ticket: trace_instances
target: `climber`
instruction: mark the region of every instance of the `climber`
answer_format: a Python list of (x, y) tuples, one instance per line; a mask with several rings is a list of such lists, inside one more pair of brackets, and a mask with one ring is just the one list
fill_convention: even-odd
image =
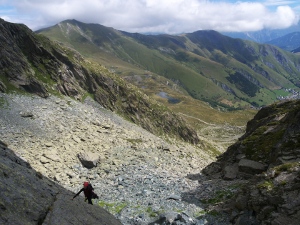
[(93, 204), (92, 201), (92, 199), (99, 198), (97, 195), (98, 194), (95, 194), (93, 190), (94, 190), (94, 189), (90, 183), (89, 182), (85, 182), (83, 183), (83, 187), (72, 199), (72, 200), (76, 197), (83, 191), (85, 196), (85, 202), (87, 199), (89, 204)]

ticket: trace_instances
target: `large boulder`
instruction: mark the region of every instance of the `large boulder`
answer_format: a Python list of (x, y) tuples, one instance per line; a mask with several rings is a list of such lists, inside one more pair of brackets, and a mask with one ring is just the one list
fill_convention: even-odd
[(238, 165), (236, 162), (235, 164), (226, 166), (224, 169), (224, 173), (223, 178), (226, 180), (232, 180), (236, 178), (238, 173)]
[(97, 166), (98, 161), (99, 163), (100, 157), (98, 154), (88, 151), (86, 152), (82, 152), (78, 154), (78, 157), (83, 166), (89, 169)]
[(266, 166), (263, 164), (262, 163), (247, 159), (241, 159), (238, 164), (239, 171), (251, 174), (255, 174), (260, 173), (266, 170)]

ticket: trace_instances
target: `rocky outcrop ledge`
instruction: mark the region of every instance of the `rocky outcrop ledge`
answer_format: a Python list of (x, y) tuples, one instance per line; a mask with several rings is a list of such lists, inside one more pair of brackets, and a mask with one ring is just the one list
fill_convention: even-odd
[(299, 224), (300, 212), (300, 119), (300, 100), (278, 103), (261, 109), (253, 119), (248, 122), (245, 135), (243, 136), (213, 163), (206, 167), (203, 171), (205, 174), (213, 178), (222, 178), (226, 180), (247, 180), (246, 184), (240, 184), (239, 192), (222, 206), (230, 211), (232, 223), (237, 225), (246, 224), (270, 224), (274, 225), (287, 224), (294, 225)]

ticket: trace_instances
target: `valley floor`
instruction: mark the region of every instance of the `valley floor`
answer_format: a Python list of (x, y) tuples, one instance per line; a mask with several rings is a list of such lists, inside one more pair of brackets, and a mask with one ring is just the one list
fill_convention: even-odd
[[(88, 99), (83, 104), (68, 98), (62, 99), (52, 96), (47, 99), (31, 96), (27, 96), (0, 94), (0, 136), (2, 141), (20, 157), (30, 163), (33, 168), (71, 191), (76, 192), (82, 187), (83, 181), (89, 180), (94, 185), (95, 191), (99, 196), (99, 201), (94, 201), (114, 214), (124, 224), (153, 224), (163, 213), (167, 219), (175, 219), (178, 213), (187, 224), (229, 224), (228, 217), (221, 217), (207, 213), (202, 202), (213, 198), (213, 194), (233, 184), (218, 180), (207, 180), (201, 173), (201, 169), (216, 159), (203, 149), (203, 145), (193, 146), (174, 140), (166, 141), (152, 134), (104, 109), (93, 101)], [(91, 152), (100, 155), (101, 160), (97, 167), (90, 169), (83, 168), (77, 156), (81, 152)]]

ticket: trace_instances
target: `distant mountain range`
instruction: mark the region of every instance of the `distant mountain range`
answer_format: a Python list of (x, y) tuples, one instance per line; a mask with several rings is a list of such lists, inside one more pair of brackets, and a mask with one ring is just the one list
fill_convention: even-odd
[(297, 24), (286, 29), (268, 30), (264, 30), (253, 32), (225, 32), (222, 34), (235, 38), (241, 38), (241, 39), (254, 41), (260, 43), (272, 44), (288, 51), (293, 51), (293, 53), (295, 49), (300, 47), (300, 23)]
[(300, 47), (300, 32), (295, 32), (288, 34), (282, 37), (272, 40), (266, 43), (269, 44), (274, 45), (286, 50), (291, 51), (295, 53), (298, 52), (297, 49), (298, 48)]
[(271, 45), (259, 44), (255, 42), (232, 38), (221, 34), (215, 31), (198, 31), (193, 33), (178, 35), (145, 35), (120, 31), (97, 24), (87, 24), (74, 20), (66, 20), (52, 27), (37, 31), (37, 32), (77, 50), (87, 58), (91, 58), (104, 65), (113, 72), (142, 88), (150, 95), (154, 95), (161, 91), (160, 83), (154, 77), (164, 77), (169, 87), (176, 91), (166, 94), (172, 94), (175, 99), (178, 92), (185, 93), (196, 99), (203, 100), (212, 104), (230, 108), (242, 108), (252, 106), (262, 106), (298, 93), (300, 85), (300, 56), (291, 53)]

